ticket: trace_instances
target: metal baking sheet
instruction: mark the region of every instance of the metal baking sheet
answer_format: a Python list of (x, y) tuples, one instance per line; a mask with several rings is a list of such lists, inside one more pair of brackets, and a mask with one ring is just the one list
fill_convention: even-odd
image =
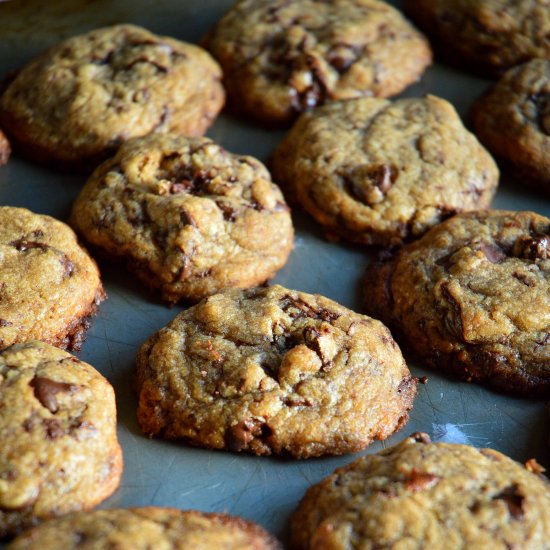
[[(120, 438), (124, 453), (124, 473), (120, 489), (100, 507), (105, 508), (150, 505), (233, 513), (255, 521), (285, 540), (289, 517), (307, 487), (354, 459), (355, 455), (295, 461), (202, 450), (178, 443), (147, 439), (141, 434), (135, 418), (136, 398), (132, 390), (135, 355), (141, 343), (175, 316), (183, 307), (167, 308), (120, 267), (100, 263), (108, 299), (102, 306), (79, 356), (109, 378), (117, 393)], [(65, 38), (97, 27), (122, 22), (132, 22), (185, 41), (197, 42), (232, 4), (232, 0), (51, 0), (15, 0), (0, 3), (0, 74), (15, 69), (48, 46)], [(371, 445), (365, 452), (375, 452), (418, 430), (427, 431), (435, 440), (493, 447), (520, 461), (533, 457), (550, 470), (549, 423), (543, 402), (500, 395), (480, 386), (461, 383), (410, 363), (413, 374), (429, 377), (428, 383), (420, 386), (408, 426), (389, 440)], [(326, 242), (320, 229), (305, 213), (295, 210), (293, 217), (297, 232), (295, 248), (286, 267), (273, 280), (288, 287), (325, 295), (361, 312), (361, 279), (374, 254), (360, 247)], [(85, 178), (78, 175), (58, 173), (13, 157), (6, 167), (0, 168), (0, 204), (21, 206), (65, 220)], [(473, 100), (490, 84), (486, 81), (437, 63), (419, 82), (403, 95), (416, 96), (430, 93), (449, 99), (461, 114), (466, 115)], [(208, 134), (232, 152), (251, 154), (265, 161), (285, 133), (262, 128), (223, 114)], [(550, 217), (550, 199), (504, 176), (493, 207), (513, 209), (531, 209)]]

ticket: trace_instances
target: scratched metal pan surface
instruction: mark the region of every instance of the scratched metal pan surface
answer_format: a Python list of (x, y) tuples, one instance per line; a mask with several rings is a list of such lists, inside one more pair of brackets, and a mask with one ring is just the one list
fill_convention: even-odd
[[(101, 371), (116, 388), (119, 416), (119, 435), (124, 451), (125, 472), (119, 490), (101, 506), (105, 508), (149, 505), (168, 506), (239, 515), (258, 522), (277, 535), (285, 539), (288, 519), (306, 488), (356, 457), (350, 456), (294, 461), (202, 450), (177, 443), (148, 439), (141, 434), (135, 418), (136, 398), (132, 390), (135, 355), (141, 343), (183, 309), (179, 306), (169, 309), (141, 287), (122, 267), (101, 263), (108, 299), (102, 306), (79, 356)], [(13, 70), (50, 45), (69, 36), (102, 26), (126, 21), (142, 25), (153, 31), (196, 43), (231, 5), (233, 0), (86, 0), (16, 0), (0, 4), (0, 73)], [(547, 445), (549, 424), (543, 403), (500, 395), (479, 386), (460, 383), (411, 363), (411, 369), (416, 376), (428, 375), (428, 383), (421, 386), (407, 427), (386, 442), (371, 445), (365, 452), (373, 453), (417, 430), (427, 431), (434, 440), (493, 447), (520, 461), (533, 457), (550, 469), (550, 452)], [(293, 213), (297, 233), (295, 249), (287, 265), (273, 281), (291, 288), (325, 295), (361, 312), (360, 279), (373, 256), (359, 247), (326, 242), (320, 230), (302, 211)], [(0, 204), (25, 207), (66, 220), (71, 204), (85, 180), (81, 176), (54, 172), (13, 157), (6, 167), (0, 169)], [(489, 82), (437, 63), (406, 95), (415, 96), (431, 93), (449, 99), (464, 116), (473, 101), (487, 86)], [(283, 135), (222, 114), (208, 134), (232, 152), (251, 154), (265, 161)], [(505, 176), (493, 205), (498, 208), (531, 209), (550, 217), (550, 199), (537, 195)]]

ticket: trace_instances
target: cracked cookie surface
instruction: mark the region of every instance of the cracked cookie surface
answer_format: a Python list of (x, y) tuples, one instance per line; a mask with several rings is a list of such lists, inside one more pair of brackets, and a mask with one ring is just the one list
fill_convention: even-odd
[(94, 261), (78, 243), (76, 236), (69, 226), (51, 217), (37, 214), (23, 208), (0, 207), (0, 349), (16, 343), (32, 339), (41, 340), (62, 348), (79, 349), (92, 316), (96, 313), (98, 305), (105, 297), (98, 270)]
[(301, 112), (330, 100), (338, 100), (364, 96), (387, 97), (398, 93), (418, 79), (431, 62), (431, 51), (425, 38), (393, 7), (375, 0), (241, 0), (221, 20), (207, 39), (207, 46), (222, 66), (228, 95), (237, 108), (253, 117), (269, 122), (289, 122)]
[(7, 134), (18, 143), (23, 153), (37, 160), (72, 168), (96, 164), (128, 139), (156, 132), (171, 132), (183, 135), (202, 135), (210, 125), (224, 103), (224, 92), (220, 82), (221, 70), (208, 53), (197, 46), (166, 37), (159, 37), (139, 27), (131, 25), (116, 25), (71, 38), (50, 49), (23, 67), (0, 99), (0, 119)]
[(486, 211), (458, 215), (433, 228), (418, 241), (406, 246), (369, 268), (365, 284), (367, 311), (388, 324), (395, 332), (400, 343), (418, 355), (425, 364), (433, 368), (449, 371), (468, 381), (485, 382), (498, 389), (521, 395), (550, 396), (550, 219), (531, 212)]
[(550, 533), (550, 486), (546, 478), (529, 470), (529, 463), (524, 467), (493, 449), (477, 449), (466, 445), (432, 443), (426, 434), (417, 433), (398, 444), (376, 454), (365, 456), (340, 469), (307, 491), (291, 521), (291, 547), (299, 550), (332, 549), (420, 549), (425, 548), (505, 550), (511, 548), (531, 549), (546, 548)]
[(171, 302), (187, 299), (196, 301), (225, 287), (249, 287), (262, 283), (274, 275), (285, 263), (293, 245), (293, 228), (289, 210), (279, 189), (272, 181), (269, 173), (262, 163), (251, 157), (231, 154), (207, 138), (187, 138), (157, 134), (125, 143), (115, 157), (101, 165), (90, 178), (73, 206), (71, 222), (92, 244), (106, 251), (110, 256), (123, 258), (145, 283), (160, 290), (164, 300)]
[(496, 85), (489, 90), (475, 103), (472, 114), (476, 133), (482, 141), (497, 156), (510, 164), (518, 177), (524, 181), (533, 183), (538, 189), (550, 193), (550, 116), (550, 60), (536, 59), (512, 69), (505, 74)]
[(303, 114), (277, 149), (273, 158), (274, 177), (289, 194), (323, 225), (327, 233), (365, 244), (392, 245), (419, 237), (432, 226), (457, 212), (488, 207), (497, 188), (498, 170), (493, 160), (472, 134), (466, 130), (452, 105), (440, 98), (429, 96), (425, 98), (402, 99), (392, 102), (383, 99), (365, 98), (330, 104)]
[(116, 434), (116, 408), (113, 388), (95, 369), (66, 352), (41, 342), (33, 341), (14, 345), (0, 353), (0, 460), (0, 538), (14, 534), (42, 520), (75, 511), (91, 508), (112, 494), (119, 484), (122, 467), (122, 457)]
[(237, 517), (223, 514), (211, 514), (194, 511), (184, 511), (176, 509), (153, 507), (103, 510), (74, 514), (68, 517), (49, 521), (20, 536), (8, 546), (7, 550), (56, 550), (60, 548), (70, 550), (83, 547), (96, 549), (129, 548), (133, 550), (165, 549), (194, 550), (199, 548), (203, 550), (282, 550), (280, 543), (260, 526)]
[(297, 458), (352, 452), (362, 449), (374, 439), (384, 439), (406, 423), (416, 390), (416, 381), (411, 376), (400, 352), (387, 328), (378, 321), (355, 313), (322, 296), (307, 294), (275, 286), (244, 291), (232, 290), (209, 297), (176, 317), (171, 323), (146, 341), (139, 352), (137, 361), (139, 402), (137, 419), (147, 435), (184, 440), (198, 446), (235, 451), (245, 451), (260, 455), (287, 454)]
[(474, 68), (484, 73), (488, 71), (496, 75), (514, 66), (535, 58), (550, 58), (550, 0), (406, 0), (406, 11), (418, 24), (446, 50), (448, 57), (454, 61), (459, 60), (468, 69)]

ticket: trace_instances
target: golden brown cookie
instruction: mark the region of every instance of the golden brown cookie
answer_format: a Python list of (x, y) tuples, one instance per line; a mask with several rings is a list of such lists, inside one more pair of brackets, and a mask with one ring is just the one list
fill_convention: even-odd
[(453, 106), (445, 100), (432, 96), (411, 98), (394, 101), (372, 98), (365, 98), (329, 104), (302, 115), (275, 152), (273, 160), (274, 177), (292, 197), (300, 203), (325, 229), (329, 235), (338, 236), (363, 244), (393, 245), (419, 237), (432, 226), (458, 212), (488, 207), (496, 190), (499, 173), (494, 161), (473, 135), (465, 129)]
[(406, 0), (406, 12), (436, 41), (437, 50), (442, 50), (448, 59), (460, 62), (465, 68), (478, 70), (484, 74), (490, 73), (497, 75), (514, 66), (534, 58), (550, 58), (550, 4), (547, 0)]
[(523, 182), (531, 182), (542, 191), (550, 192), (550, 59), (536, 59), (512, 69), (505, 74), (498, 83), (485, 93), (475, 104), (473, 110), (473, 121), (476, 133), (494, 154), (508, 164)]
[(126, 549), (136, 550), (163, 549), (194, 550), (282, 550), (280, 543), (260, 526), (240, 518), (221, 514), (209, 514), (196, 511), (183, 511), (175, 509), (152, 507), (105, 510), (74, 514), (64, 518), (49, 521), (21, 535), (8, 546), (8, 550), (75, 550), (82, 547), (97, 550)]
[(280, 191), (263, 165), (253, 157), (233, 155), (208, 138), (189, 138), (156, 134), (130, 141), (122, 146), (115, 157), (101, 165), (90, 178), (73, 206), (71, 222), (91, 244), (107, 252), (111, 257), (124, 259), (144, 283), (161, 291), (162, 299), (172, 302), (187, 299), (196, 301), (225, 287), (249, 287), (262, 283), (274, 275), (285, 263), (293, 245), (293, 229), (289, 210)]
[(9, 158), (11, 152), (11, 148), (9, 143), (7, 139), (0, 129), (0, 166), (6, 164)]
[(465, 380), (485, 383), (514, 394), (540, 396), (550, 396), (550, 219), (532, 212), (489, 211), (458, 215), (433, 228), (419, 240), (383, 258), (380, 262), (369, 267), (365, 285), (367, 312), (388, 324), (398, 337), (398, 341), (411, 350), (428, 366), (453, 373)]
[(308, 490), (291, 520), (291, 546), (297, 550), (404, 549), (421, 549), (426, 548), (456, 550), (468, 548), (474, 550), (542, 549), (547, 548), (550, 535), (550, 485), (544, 476), (538, 475), (495, 450), (474, 448), (466, 445), (432, 443), (426, 434), (416, 433), (399, 444), (372, 455), (365, 456), (342, 468)]
[(167, 37), (159, 37), (135, 25), (115, 25), (71, 38), (48, 50), (26, 65), (16, 76), (0, 99), (0, 120), (7, 134), (14, 139), (23, 153), (37, 160), (70, 168), (92, 165), (112, 153), (123, 141), (154, 132), (171, 132), (183, 135), (202, 135), (210, 125), (224, 103), (224, 92), (220, 83), (221, 69), (207, 52), (196, 46)]
[(240, 0), (221, 20), (207, 39), (209, 49), (222, 65), (228, 96), (234, 107), (255, 118), (272, 123), (289, 122), (301, 112), (330, 100), (338, 100), (364, 96), (386, 97), (397, 94), (420, 77), (431, 61), (431, 50), (425, 38), (394, 8), (383, 2), (371, 0)]
[(96, 313), (98, 305), (105, 297), (98, 270), (94, 261), (79, 244), (73, 231), (65, 224), (51, 217), (33, 213), (23, 208), (0, 207), (0, 350), (14, 343), (32, 339), (41, 340), (62, 348), (79, 350), (92, 316)]
[(141, 348), (137, 358), (139, 402), (138, 421), (146, 435), (185, 440), (192, 444), (209, 448), (251, 452), (258, 455), (287, 454), (299, 458), (358, 451), (375, 439), (385, 439), (406, 423), (416, 390), (416, 380), (412, 378), (399, 350), (386, 327), (376, 320), (355, 313), (326, 298), (274, 286), (243, 291), (233, 290), (212, 296), (177, 316), (169, 325), (149, 338)]
[(91, 508), (112, 494), (118, 486), (122, 469), (122, 456), (116, 433), (116, 408), (113, 388), (95, 369), (66, 352), (41, 342), (32, 341), (14, 345), (0, 353), (0, 538), (15, 534), (39, 521), (71, 512)]

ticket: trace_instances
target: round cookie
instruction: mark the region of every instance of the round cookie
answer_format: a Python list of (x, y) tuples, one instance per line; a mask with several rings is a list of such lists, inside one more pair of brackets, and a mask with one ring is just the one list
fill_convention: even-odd
[(415, 353), (427, 366), (451, 372), (468, 381), (485, 382), (496, 388), (519, 395), (550, 396), (550, 219), (531, 212), (482, 211), (458, 215), (433, 228), (419, 240), (383, 258), (380, 262), (369, 267), (365, 284), (367, 309), (370, 314), (385, 321), (399, 337), (398, 341)]
[(405, 5), (407, 12), (438, 44), (451, 61), (460, 61), (465, 68), (498, 75), (509, 68), (534, 58), (550, 58), (550, 1), (544, 0), (407, 0)]
[(476, 133), (492, 152), (510, 165), (522, 181), (531, 182), (543, 191), (550, 192), (550, 59), (536, 59), (512, 69), (503, 76), (500, 81), (478, 100), (474, 106), (472, 114)]
[(113, 388), (95, 369), (66, 352), (41, 342), (32, 341), (14, 345), (0, 352), (0, 467), (0, 538), (15, 534), (41, 520), (92, 507), (111, 495), (119, 485), (122, 468), (122, 456), (116, 433), (116, 408)]
[(73, 231), (65, 224), (48, 216), (36, 214), (22, 208), (0, 207), (0, 350), (14, 343), (35, 339), (63, 348), (79, 350), (91, 318), (96, 312), (99, 304), (105, 297), (96, 263), (79, 244)]
[(416, 380), (412, 378), (399, 350), (386, 327), (376, 320), (355, 313), (326, 298), (274, 286), (243, 291), (233, 290), (212, 296), (177, 316), (169, 325), (148, 339), (141, 348), (137, 360), (139, 402), (137, 419), (146, 435), (185, 440), (192, 444), (209, 448), (251, 452), (258, 455), (285, 454), (300, 458), (358, 451), (375, 439), (385, 439), (406, 423), (416, 390)]
[(426, 434), (417, 433), (398, 444), (375, 454), (362, 457), (334, 473), (307, 491), (291, 521), (291, 546), (297, 550), (403, 548), (485, 549), (504, 550), (512, 548), (531, 549), (546, 548), (550, 535), (550, 485), (545, 477), (535, 474), (504, 455), (492, 449), (477, 449), (466, 445), (432, 443)]
[(6, 164), (9, 158), (11, 152), (11, 148), (9, 143), (7, 139), (0, 129), (0, 166)]
[(421, 236), (427, 229), (457, 212), (488, 207), (497, 187), (499, 172), (493, 160), (473, 135), (466, 130), (451, 104), (434, 96), (423, 98), (402, 99), (392, 102), (383, 99), (365, 98), (329, 104), (302, 115), (275, 152), (273, 160), (274, 177), (330, 234), (365, 244), (392, 245)]
[(337, 100), (365, 96), (385, 97), (397, 94), (420, 77), (431, 61), (431, 50), (426, 40), (397, 10), (383, 2), (371, 0), (240, 0), (221, 20), (207, 39), (207, 46), (222, 66), (229, 98), (236, 108), (255, 118), (272, 123), (290, 122), (298, 113), (330, 100)]
[(97, 510), (92, 512), (72, 514), (68, 517), (49, 521), (21, 535), (8, 546), (7, 550), (56, 550), (60, 548), (67, 550), (76, 550), (84, 544), (86, 548), (110, 550), (116, 548), (138, 550), (161, 549), (200, 550), (282, 550), (280, 543), (260, 526), (240, 518), (222, 514), (211, 514), (194, 511), (184, 511), (168, 508), (144, 507), (125, 509)]
[(132, 270), (149, 286), (160, 289), (163, 299), (170, 302), (187, 299), (196, 301), (225, 287), (248, 287), (262, 283), (274, 275), (285, 263), (293, 245), (293, 229), (289, 210), (280, 191), (263, 165), (253, 157), (232, 155), (208, 138), (188, 138), (156, 134), (124, 143), (114, 158), (107, 161), (93, 173), (73, 206), (71, 221), (90, 243), (104, 250), (111, 256), (125, 259)]
[(129, 138), (142, 136), (154, 132), (172, 132), (184, 135), (203, 135), (225, 102), (221, 81), (221, 69), (208, 53), (197, 46), (166, 37), (159, 37), (139, 27), (131, 25), (115, 25), (71, 38), (48, 50), (27, 64), (16, 76), (0, 99), (0, 121), (6, 131), (18, 144), (22, 152), (34, 159), (68, 168), (76, 168), (96, 164)]

